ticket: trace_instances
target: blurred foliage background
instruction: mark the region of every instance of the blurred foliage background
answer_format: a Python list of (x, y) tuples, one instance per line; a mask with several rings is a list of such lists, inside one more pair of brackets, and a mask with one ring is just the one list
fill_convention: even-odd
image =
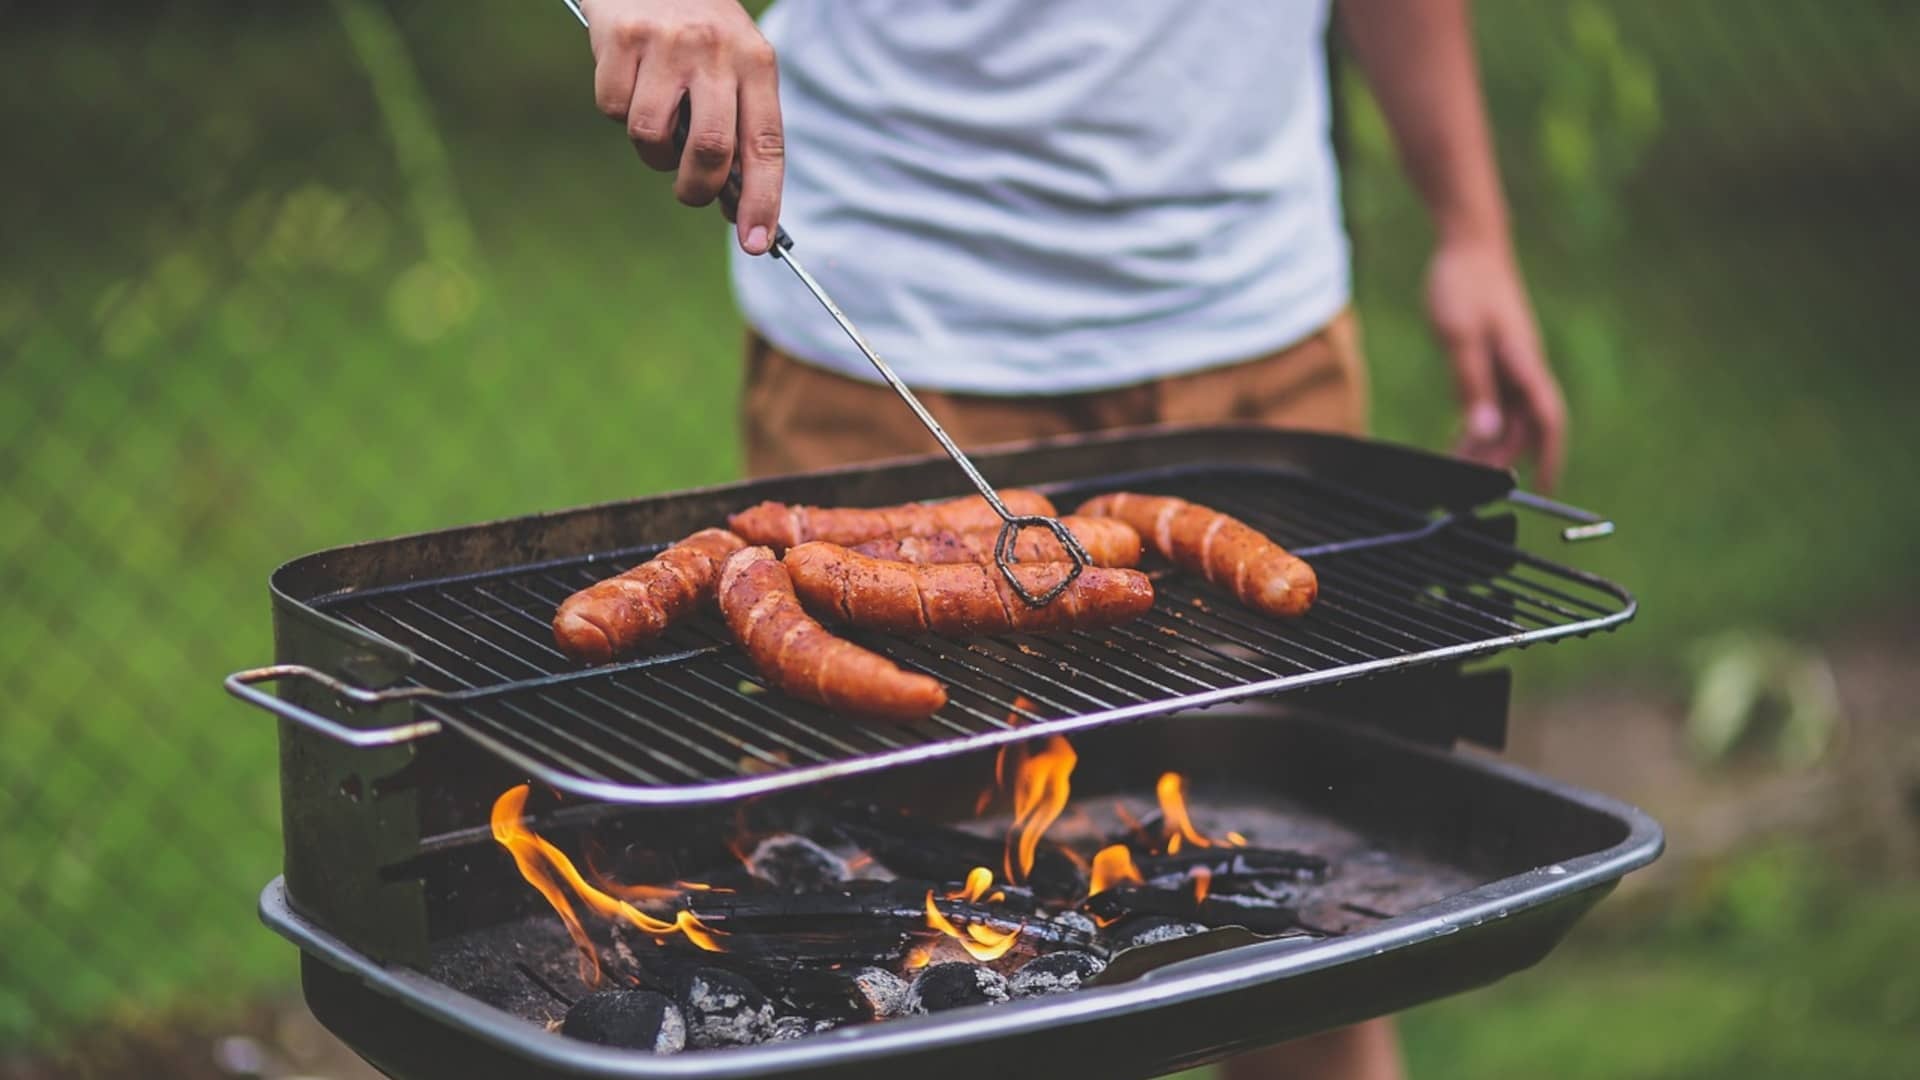
[[(253, 897), (278, 864), (272, 726), (221, 694), (219, 676), (272, 657), (264, 579), (278, 561), (334, 544), (726, 480), (740, 471), (733, 433), (741, 331), (724, 283), (726, 231), (715, 215), (685, 212), (592, 107), (582, 34), (557, 2), (179, 3), (0, 3), (0, 116), (9, 139), (0, 315), (0, 684), (8, 688), (0, 795), (0, 1063), (44, 1058), (102, 1031), (184, 1016), (212, 1019), (291, 985), (293, 953), (252, 921)], [(1623, 633), (1518, 660), (1530, 702), (1578, 696), (1599, 680), (1675, 697), (1690, 689), (1689, 649), (1729, 628), (1803, 644), (1912, 611), (1920, 504), (1912, 495), (1920, 161), (1920, 7), (1900, 0), (1479, 0), (1477, 30), (1521, 251), (1576, 424), (1565, 498), (1617, 517), (1620, 536), (1567, 554), (1641, 593), (1643, 619)], [(1910, 960), (1920, 896), (1886, 872), (1840, 882), (1816, 839), (1742, 856), (1692, 894), (1590, 932), (1533, 975), (1411, 1016), (1409, 1048), (1420, 1076), (1891, 1075), (1920, 1060), (1920, 988)], [(1341, 74), (1343, 157), (1380, 435), (1443, 448), (1453, 432), (1450, 386), (1418, 305), (1427, 230), (1364, 87)]]

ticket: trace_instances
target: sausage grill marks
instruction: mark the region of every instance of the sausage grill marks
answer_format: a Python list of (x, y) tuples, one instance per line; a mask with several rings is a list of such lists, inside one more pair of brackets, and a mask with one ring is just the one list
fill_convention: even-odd
[[(1001, 528), (1004, 522), (981, 496), (968, 497), (930, 504), (912, 503), (880, 508), (832, 508), (764, 502), (729, 517), (729, 528), (748, 543), (766, 545), (780, 551), (817, 539), (847, 546), (882, 539)], [(1034, 515), (1057, 516), (1056, 508), (1044, 495), (1025, 489), (1005, 489), (998, 493), (1005, 507), (1016, 516)]]
[[(871, 540), (851, 547), (856, 553), (878, 559), (923, 565), (957, 563), (993, 563), (999, 528)], [(1095, 566), (1132, 568), (1138, 566), (1142, 552), (1140, 535), (1129, 525), (1116, 519), (1071, 516), (1059, 519), (1080, 542)], [(1023, 529), (1015, 542), (1014, 561), (1028, 563), (1067, 562), (1071, 557), (1051, 530), (1036, 526)]]
[(1116, 493), (1090, 499), (1077, 510), (1078, 515), (1115, 518), (1129, 523), (1158, 554), (1184, 569), (1202, 574), (1209, 582), (1232, 593), (1242, 604), (1270, 616), (1296, 616), (1306, 612), (1317, 596), (1317, 578), (1311, 567), (1250, 526), (1223, 513), (1174, 497)]
[(721, 573), (717, 598), (727, 625), (762, 675), (779, 690), (797, 698), (853, 714), (899, 721), (922, 720), (947, 704), (946, 688), (931, 676), (905, 671), (888, 659), (830, 633), (803, 610), (786, 569), (766, 546), (746, 547), (730, 556)]
[[(1053, 602), (1038, 608), (1023, 602), (992, 564), (962, 563), (919, 566), (871, 558), (830, 543), (812, 542), (791, 549), (784, 560), (796, 592), (810, 609), (857, 627), (903, 633), (930, 632), (950, 636), (1052, 632), (1110, 626), (1136, 618), (1152, 607), (1154, 591), (1146, 575), (1130, 569), (1087, 567)], [(1059, 563), (1014, 564), (1014, 572), (1032, 593), (1044, 593), (1067, 575), (1071, 566)]]
[(552, 626), (557, 647), (573, 659), (602, 664), (659, 637), (673, 623), (691, 614), (712, 595), (724, 560), (745, 545), (739, 537), (725, 529), (708, 528), (695, 533), (637, 567), (576, 592), (560, 604)]

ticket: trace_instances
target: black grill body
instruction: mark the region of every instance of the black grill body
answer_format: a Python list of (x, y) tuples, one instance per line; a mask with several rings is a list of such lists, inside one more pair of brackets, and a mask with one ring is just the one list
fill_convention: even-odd
[[(319, 684), (288, 680), (268, 703), (280, 714), (285, 873), (262, 897), (266, 921), (301, 946), (309, 1000), (321, 1018), (395, 1075), (729, 1075), (915, 1069), (945, 1075), (1004, 1066), (1027, 1055), (1143, 1076), (1382, 1012), (1488, 981), (1536, 961), (1622, 874), (1658, 855), (1659, 828), (1628, 807), (1446, 751), (1460, 738), (1498, 748), (1503, 739), (1507, 683), (1499, 671), (1462, 675), (1461, 663), (1510, 647), (1606, 630), (1632, 617), (1633, 600), (1616, 586), (1517, 551), (1512, 517), (1484, 509), (1513, 493), (1511, 475), (1382, 444), (1258, 428), (1211, 427), (1108, 434), (983, 452), (975, 459), (996, 483), (1050, 489), (1065, 509), (1100, 490), (1167, 490), (1238, 514), (1308, 557), (1322, 577), (1321, 603), (1304, 620), (1266, 624), (1177, 572), (1157, 572), (1154, 615), (1116, 632), (970, 643), (867, 638), (864, 642), (948, 682), (954, 703), (921, 726), (865, 728), (766, 692), (712, 620), (689, 624), (649, 657), (585, 671), (553, 654), (544, 623), (565, 593), (632, 564), (652, 549), (761, 499), (862, 506), (963, 493), (950, 464), (929, 458), (708, 489), (335, 549), (293, 561), (272, 577), (277, 658), (372, 691), (353, 707)], [(654, 834), (697, 833), (747, 796), (801, 800), (851, 793), (938, 813), (943, 797), (969, 804), (994, 746), (1055, 731), (1079, 733), (1075, 790), (1144, 791), (1165, 767), (1307, 805), (1472, 876), (1478, 886), (1327, 942), (1262, 942), (1173, 963), (1135, 981), (1050, 1000), (851, 1029), (790, 1044), (659, 1059), (587, 1047), (511, 1018), (423, 976), (435, 942), (537, 904), (485, 832), (487, 806), (502, 789), (531, 777), (576, 798), (541, 831), (638, 822)], [(326, 730), (377, 734), (387, 745), (351, 746)]]
[[(1628, 871), (1654, 859), (1662, 845), (1658, 825), (1629, 807), (1488, 761), (1383, 734), (1335, 690), (1319, 699), (1331, 711), (1230, 707), (1076, 738), (1075, 789), (1087, 795), (1147, 791), (1162, 768), (1187, 772), (1195, 792), (1230, 792), (1333, 819), (1376, 838), (1388, 850), (1448, 867), (1473, 881), (1472, 887), (1332, 939), (1253, 942), (1181, 960), (1178, 952), (1138, 979), (1051, 998), (845, 1029), (801, 1042), (661, 1057), (613, 1051), (570, 1040), (468, 997), (404, 964), (382, 964), (298, 912), (281, 881), (268, 887), (261, 905), (267, 923), (301, 947), (306, 1000), (321, 1021), (394, 1077), (665, 1077), (808, 1076), (859, 1077), (1027, 1075), (1026, 1061), (1066, 1075), (1151, 1076), (1392, 1011), (1491, 982), (1537, 962)], [(435, 936), (540, 907), (489, 839), (444, 845), (410, 864), (424, 881)], [(840, 797), (898, 800), (964, 818), (992, 765), (991, 754), (948, 759), (772, 799)], [(715, 818), (709, 809), (620, 808), (593, 827), (661, 835), (695, 835)], [(593, 815), (540, 826), (564, 845)]]

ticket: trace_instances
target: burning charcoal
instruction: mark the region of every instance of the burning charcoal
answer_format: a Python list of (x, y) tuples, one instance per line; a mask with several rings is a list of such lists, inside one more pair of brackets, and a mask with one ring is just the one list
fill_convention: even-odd
[(847, 880), (851, 875), (846, 863), (838, 856), (804, 836), (796, 834), (778, 834), (761, 841), (746, 859), (746, 865), (751, 874), (784, 892), (795, 893), (824, 891)]
[(960, 962), (933, 964), (921, 970), (910, 986), (907, 998), (907, 1011), (916, 1014), (942, 1011), (970, 1005), (1000, 1003), (1009, 1000), (1008, 982), (1004, 977), (987, 966)]
[[(1279, 876), (1230, 874), (1210, 877), (1210, 895), (1251, 897), (1280, 902), (1289, 902), (1299, 897), (1300, 891), (1291, 878)], [(1181, 876), (1148, 880), (1146, 884), (1169, 887), (1191, 887), (1192, 877)]]
[(903, 1014), (907, 1009), (908, 987), (905, 981), (898, 976), (882, 968), (864, 968), (853, 977), (854, 985), (868, 1006), (870, 1018), (878, 1020), (891, 1018)]
[[(1059, 948), (1098, 949), (1093, 937), (1070, 926), (1034, 918), (1017, 907), (944, 898), (945, 890), (920, 882), (902, 880), (890, 882), (855, 881), (834, 892), (790, 894), (692, 894), (687, 905), (705, 925), (729, 935), (729, 952), (748, 952), (750, 948), (774, 948), (779, 939), (820, 938), (820, 949), (831, 949), (835, 940), (884, 945), (890, 956), (848, 954), (838, 959), (867, 963), (897, 957), (897, 943), (889, 936), (926, 929), (926, 893), (933, 891), (939, 911), (957, 923), (978, 923), (1000, 932), (1020, 930), (1024, 941)], [(817, 951), (808, 954), (813, 960), (826, 957)]]
[(771, 1035), (775, 1014), (773, 1005), (752, 982), (737, 974), (714, 968), (702, 968), (689, 972), (679, 981), (675, 995), (684, 1017), (688, 1045), (700, 1049), (748, 1045), (764, 1041)]
[(1021, 998), (1066, 992), (1078, 989), (1084, 981), (1105, 970), (1105, 961), (1090, 953), (1073, 950), (1062, 950), (1037, 957), (1020, 968), (1007, 980), (1012, 998)]
[(848, 920), (836, 920), (834, 924), (808, 929), (787, 930), (773, 925), (764, 932), (733, 931), (726, 941), (726, 951), (742, 960), (778, 967), (791, 963), (877, 963), (897, 959), (906, 944), (907, 932), (902, 928), (883, 924), (864, 925)]
[(1069, 909), (1054, 913), (1047, 920), (1053, 925), (1069, 933), (1083, 936), (1090, 941), (1098, 938), (1098, 926), (1091, 917), (1081, 912)]
[(643, 990), (611, 990), (593, 993), (579, 1000), (566, 1013), (560, 1032), (567, 1036), (607, 1046), (673, 1054), (683, 1049), (687, 1041), (687, 1031), (681, 1011), (663, 995)]
[(1174, 854), (1135, 854), (1134, 861), (1141, 875), (1151, 882), (1185, 876), (1202, 867), (1215, 876), (1273, 877), (1304, 882), (1324, 880), (1328, 867), (1327, 861), (1319, 856), (1283, 849), (1198, 847), (1186, 849)]
[(1209, 927), (1241, 926), (1256, 933), (1275, 934), (1303, 927), (1297, 911), (1283, 903), (1258, 896), (1210, 894), (1199, 900), (1191, 888), (1170, 889), (1147, 886), (1118, 885), (1089, 898), (1084, 905), (1085, 910), (1098, 918), (1112, 919), (1127, 915), (1162, 916), (1197, 922)]
[(1169, 941), (1205, 932), (1208, 928), (1196, 923), (1161, 915), (1137, 915), (1122, 920), (1107, 929), (1108, 937), (1117, 951)]
[[(982, 836), (904, 815), (887, 814), (870, 807), (852, 810), (835, 827), (847, 840), (862, 847), (881, 865), (902, 876), (935, 881), (963, 881), (974, 866), (1000, 867), (1005, 856), (1005, 844), (1001, 838)], [(1083, 894), (1084, 881), (1079, 869), (1061, 850), (1043, 843), (1039, 848), (1028, 883), (1036, 894), (1054, 899)]]
[(795, 1015), (778, 1016), (772, 1023), (767, 1039), (774, 1042), (795, 1040), (811, 1034), (816, 1030), (815, 1021), (803, 1016)]

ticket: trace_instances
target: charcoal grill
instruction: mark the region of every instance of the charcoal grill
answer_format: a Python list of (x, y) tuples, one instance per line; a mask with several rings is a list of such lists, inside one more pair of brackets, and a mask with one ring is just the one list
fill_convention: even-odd
[[(916, 640), (871, 636), (861, 642), (948, 684), (951, 704), (920, 725), (855, 724), (767, 689), (712, 618), (677, 628), (646, 657), (587, 669), (558, 655), (547, 636), (553, 607), (571, 591), (644, 560), (661, 545), (762, 499), (862, 506), (960, 493), (950, 462), (933, 457), (725, 486), (335, 549), (292, 561), (271, 578), (278, 664), (230, 677), (228, 689), (280, 717), (286, 872), (262, 896), (265, 920), (301, 946), (308, 999), (322, 1019), (396, 1076), (513, 1070), (538, 1075), (729, 1075), (929, 1069), (941, 1074), (1066, 1047), (1121, 1074), (1147, 1074), (1398, 1008), (1496, 978), (1535, 961), (1624, 873), (1659, 854), (1659, 827), (1628, 807), (1449, 751), (1458, 740), (1502, 745), (1506, 676), (1462, 666), (1499, 650), (1608, 630), (1633, 617), (1633, 598), (1616, 585), (1519, 550), (1504, 501), (1570, 518), (1569, 539), (1607, 533), (1606, 521), (1516, 491), (1510, 474), (1380, 443), (1251, 427), (1213, 426), (1114, 433), (1021, 445), (975, 455), (998, 484), (1041, 487), (1065, 507), (1109, 489), (1175, 493), (1236, 514), (1314, 562), (1321, 600), (1302, 620), (1260, 620), (1186, 575), (1158, 566), (1154, 612), (1131, 626), (1048, 639)], [(1194, 774), (1311, 805), (1472, 875), (1478, 885), (1331, 940), (1263, 942), (1177, 960), (1130, 981), (1058, 999), (840, 1031), (791, 1044), (659, 1059), (587, 1046), (527, 1025), (425, 976), (437, 941), (526, 911), (528, 896), (483, 827), (490, 798), (527, 777), (578, 798), (542, 826), (567, 830), (644, 821), (664, 835), (697, 834), (700, 821), (749, 795), (778, 800), (886, 793), (957, 813), (984, 750), (1053, 733), (1077, 733), (1082, 757), (1116, 780), (1185, 759)]]

